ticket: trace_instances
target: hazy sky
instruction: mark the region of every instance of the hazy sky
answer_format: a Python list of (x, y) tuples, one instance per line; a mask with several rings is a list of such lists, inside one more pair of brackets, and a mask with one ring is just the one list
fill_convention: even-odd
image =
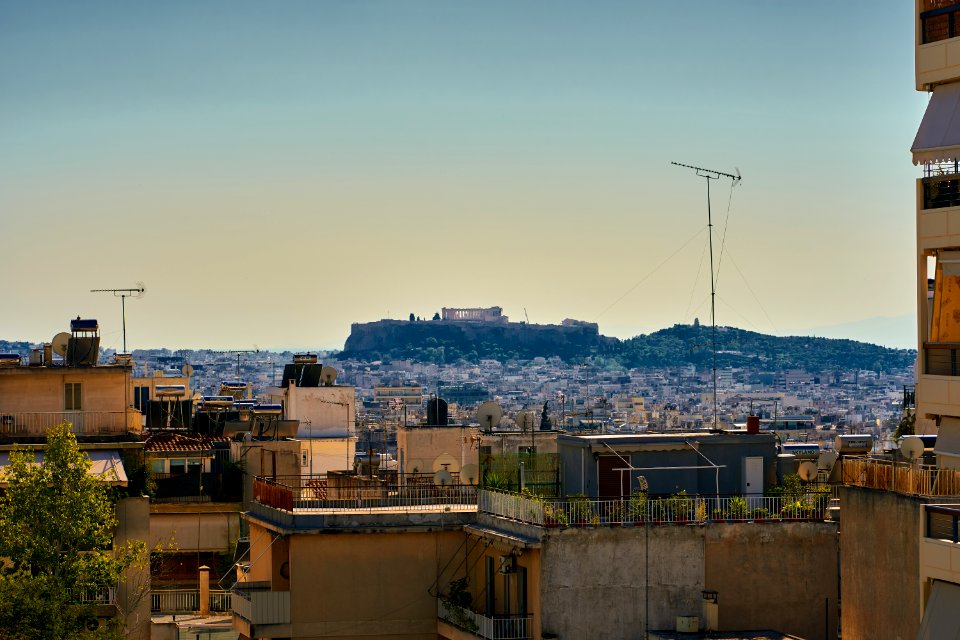
[[(436, 1), (250, 2), (0, 2), (0, 236), (2, 247), (0, 338), (46, 341), (77, 315), (100, 318), (104, 345), (120, 345), (120, 301), (88, 289), (146, 284), (148, 295), (127, 305), (129, 347), (341, 347), (352, 322), (431, 314), (443, 306), (501, 306), (513, 318), (548, 324), (569, 317), (599, 322), (602, 333), (625, 337), (710, 315), (704, 180), (668, 163), (678, 161), (744, 174), (733, 196), (718, 283), (717, 322), (784, 335), (840, 324), (855, 338), (858, 321), (914, 314), (915, 177), (908, 151), (927, 100), (913, 84), (913, 3), (904, 2), (683, 2)], [(729, 182), (712, 187), (717, 261), (730, 197)], [(916, 344), (910, 321), (888, 343)]]

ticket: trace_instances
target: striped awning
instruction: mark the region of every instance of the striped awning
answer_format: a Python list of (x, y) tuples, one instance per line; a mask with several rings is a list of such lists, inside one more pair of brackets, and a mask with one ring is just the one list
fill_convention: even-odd
[(935, 87), (923, 117), (911, 149), (914, 164), (956, 161), (960, 159), (960, 82)]

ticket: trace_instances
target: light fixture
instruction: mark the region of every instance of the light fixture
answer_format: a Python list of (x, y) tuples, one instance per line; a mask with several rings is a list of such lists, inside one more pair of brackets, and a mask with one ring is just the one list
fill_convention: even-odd
[(717, 604), (718, 600), (718, 592), (715, 590), (702, 590), (702, 598), (707, 602), (713, 604)]

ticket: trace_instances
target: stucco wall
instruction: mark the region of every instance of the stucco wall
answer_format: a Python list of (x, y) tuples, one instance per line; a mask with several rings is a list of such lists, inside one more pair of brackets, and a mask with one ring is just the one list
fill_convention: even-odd
[(839, 543), (837, 529), (833, 524), (797, 522), (791, 523), (740, 524), (710, 526), (705, 528), (705, 588), (718, 591), (720, 629), (741, 630), (768, 628), (814, 640), (836, 638), (837, 618)]
[(110, 411), (123, 412), (126, 401), (132, 405), (132, 391), (128, 385), (126, 397), (123, 389), (130, 370), (119, 367), (76, 368), (68, 367), (48, 368), (44, 367), (30, 368), (24, 367), (0, 373), (0, 413), (37, 412), (64, 412), (64, 383), (81, 383), (82, 411)]
[(854, 487), (842, 487), (841, 492), (842, 518), (840, 532), (841, 557), (840, 562), (843, 636), (851, 638), (885, 638), (891, 640), (911, 640), (916, 637), (920, 621), (919, 582), (919, 524), (921, 499), (888, 492)]
[(478, 429), (467, 427), (446, 426), (444, 427), (407, 427), (398, 429), (397, 436), (398, 459), (403, 463), (403, 473), (413, 473), (415, 468), (421, 473), (433, 473), (439, 461), (445, 461), (450, 463), (448, 470), (452, 472), (458, 472), (467, 464), (479, 465), (479, 450), (475, 445), (473, 438), (478, 434)]
[(290, 536), (290, 582), (293, 635), (298, 638), (345, 638), (366, 637), (435, 640), (437, 636), (437, 607), (436, 586), (446, 584), (463, 555), (464, 534), (460, 531), (425, 532), (307, 534)]
[(543, 617), (542, 630), (566, 638), (642, 638), (648, 614), (652, 629), (674, 627), (677, 615), (700, 615), (703, 584), (704, 550), (702, 527), (628, 527), (626, 528), (568, 529), (552, 533), (544, 538), (541, 559), (542, 572), (540, 601)]

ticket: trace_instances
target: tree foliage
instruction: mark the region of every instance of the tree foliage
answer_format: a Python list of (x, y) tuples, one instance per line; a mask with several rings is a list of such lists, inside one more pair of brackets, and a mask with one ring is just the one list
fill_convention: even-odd
[(144, 556), (144, 545), (132, 543), (117, 549), (112, 548), (113, 531), (117, 523), (109, 488), (102, 480), (88, 473), (92, 462), (80, 449), (66, 422), (50, 430), (42, 464), (38, 464), (35, 452), (28, 450), (13, 451), (3, 478), (6, 486), (0, 495), (0, 556), (8, 560), (0, 571), (0, 640), (15, 640), (118, 637), (116, 629), (90, 629), (97, 618), (93, 604), (83, 604), (95, 593), (116, 586), (125, 571)]

